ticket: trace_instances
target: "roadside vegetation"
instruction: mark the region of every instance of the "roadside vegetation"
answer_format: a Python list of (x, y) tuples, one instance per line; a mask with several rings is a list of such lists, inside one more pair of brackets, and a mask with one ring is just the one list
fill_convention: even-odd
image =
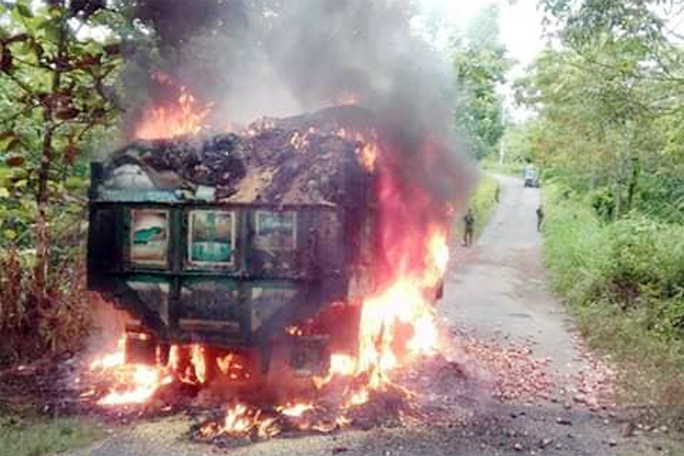
[(583, 2), (570, 3), (562, 0), (548, 0), (544, 3), (550, 23), (556, 28), (560, 46), (545, 51), (517, 84), (518, 101), (537, 112), (537, 117), (508, 130), (511, 159), (534, 162), (543, 169), (542, 183), (546, 216), (545, 253), (552, 284), (577, 315), (580, 327), (590, 344), (620, 361), (624, 390), (621, 403), (657, 413), (657, 417), (679, 423), (684, 429), (684, 153), (682, 122), (684, 115), (684, 51), (653, 1), (631, 1)]
[(86, 190), (88, 183), (88, 155), (116, 129), (121, 110), (115, 87), (122, 61), (120, 41), (114, 32), (105, 40), (78, 35), (82, 28), (95, 27), (107, 22), (125, 32), (125, 22), (122, 16), (95, 2), (34, 2), (19, 0), (15, 2), (0, 2), (0, 14), (3, 24), (0, 34), (0, 175), (0, 334), (0, 366), (32, 360), (42, 356), (74, 350), (84, 338), (88, 324), (88, 299), (83, 278), (83, 248)]
[(684, 404), (684, 260), (684, 225), (655, 220), (636, 211), (614, 222), (603, 221), (596, 213), (588, 196), (571, 194), (559, 184), (548, 184), (544, 189), (547, 221), (545, 228), (545, 257), (552, 285), (567, 301), (578, 318), (579, 327), (591, 346), (613, 356), (620, 363), (625, 396), (621, 398), (624, 404), (639, 408), (657, 406), (655, 411), (662, 418), (681, 423)]
[(502, 163), (499, 162), (498, 158), (493, 157), (489, 157), (481, 161), (481, 168), (488, 173), (497, 174), (521, 178), (523, 174), (525, 166), (525, 162), (509, 160)]
[(472, 210), (475, 218), (474, 235), (475, 240), (480, 236), (484, 228), (488, 222), (495, 208), (497, 201), (497, 192), (500, 192), (499, 184), (495, 178), (490, 175), (483, 174), (478, 185), (471, 193), (469, 206)]

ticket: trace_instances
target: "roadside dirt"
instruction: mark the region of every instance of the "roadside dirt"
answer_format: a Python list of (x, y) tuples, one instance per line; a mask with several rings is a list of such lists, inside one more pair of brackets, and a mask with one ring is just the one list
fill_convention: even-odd
[[(524, 189), (520, 179), (500, 177), (502, 188), (500, 205), (476, 246), (469, 249), (455, 246), (440, 312), (450, 349), (446, 356), (461, 366), (469, 381), (428, 379), (419, 384), (424, 409), (435, 408), (434, 418), (400, 426), (382, 426), (364, 430), (349, 430), (327, 435), (287, 435), (256, 443), (240, 441), (219, 447), (189, 442), (190, 419), (184, 415), (140, 421), (128, 426), (113, 426), (110, 437), (89, 448), (66, 454), (70, 456), (169, 456), (229, 454), (234, 455), (443, 455), (482, 456), (523, 454), (609, 456), (684, 454), (664, 433), (645, 436), (641, 431), (631, 432), (631, 427), (614, 403), (614, 387), (610, 365), (589, 355), (574, 332), (571, 319), (549, 293), (541, 257), (541, 236), (536, 230), (536, 210), (540, 196), (537, 189)], [(426, 369), (421, 375), (432, 373), (439, 369)]]

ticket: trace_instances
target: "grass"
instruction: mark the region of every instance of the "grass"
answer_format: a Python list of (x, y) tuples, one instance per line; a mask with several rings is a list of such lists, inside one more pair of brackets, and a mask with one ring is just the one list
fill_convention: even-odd
[(0, 410), (0, 456), (38, 456), (49, 455), (80, 447), (84, 447), (103, 436), (103, 431), (94, 424), (78, 418), (50, 418), (38, 416), (34, 414), (19, 413), (15, 411)]
[(665, 421), (684, 429), (684, 242), (684, 226), (673, 224), (663, 224), (635, 214), (613, 223), (602, 222), (594, 213), (589, 203), (580, 197), (570, 196), (551, 183), (545, 186), (547, 224), (545, 228), (545, 258), (552, 287), (564, 298), (577, 318), (579, 328), (591, 347), (609, 355), (618, 362), (623, 390), (621, 404), (655, 412), (659, 421)]

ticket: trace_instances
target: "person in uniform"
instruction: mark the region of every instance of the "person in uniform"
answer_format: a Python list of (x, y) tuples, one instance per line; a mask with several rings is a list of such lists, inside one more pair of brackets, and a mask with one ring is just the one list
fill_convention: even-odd
[(471, 209), (469, 208), (464, 218), (464, 227), (463, 246), (468, 247), (472, 245), (473, 234), (474, 228), (474, 217)]
[(540, 204), (539, 206), (536, 210), (537, 220), (537, 231), (540, 232), (541, 230), (544, 217), (543, 207)]

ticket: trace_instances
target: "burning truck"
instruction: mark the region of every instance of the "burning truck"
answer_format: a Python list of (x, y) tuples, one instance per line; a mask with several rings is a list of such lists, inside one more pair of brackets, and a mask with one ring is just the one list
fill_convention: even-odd
[[(263, 118), (241, 132), (214, 135), (186, 134), (169, 138), (138, 139), (109, 156), (105, 161), (92, 163), (88, 252), (88, 287), (106, 296), (134, 318), (126, 327), (125, 350), (127, 362), (195, 364), (195, 376), (204, 383), (223, 373), (236, 380), (266, 378), (275, 359), (286, 359), (290, 369), (300, 376), (322, 375), (338, 369), (348, 374), (373, 371), (374, 375), (393, 366), (407, 353), (425, 353), (436, 348), (434, 302), (441, 297), (442, 279), (448, 258), (449, 204), (437, 203), (419, 186), (406, 193), (391, 142), (369, 112), (352, 105), (284, 119)], [(438, 146), (428, 139), (417, 157), (439, 167)], [(239, 373), (225, 366), (226, 352), (242, 359)], [(189, 346), (201, 347), (199, 362)]]

